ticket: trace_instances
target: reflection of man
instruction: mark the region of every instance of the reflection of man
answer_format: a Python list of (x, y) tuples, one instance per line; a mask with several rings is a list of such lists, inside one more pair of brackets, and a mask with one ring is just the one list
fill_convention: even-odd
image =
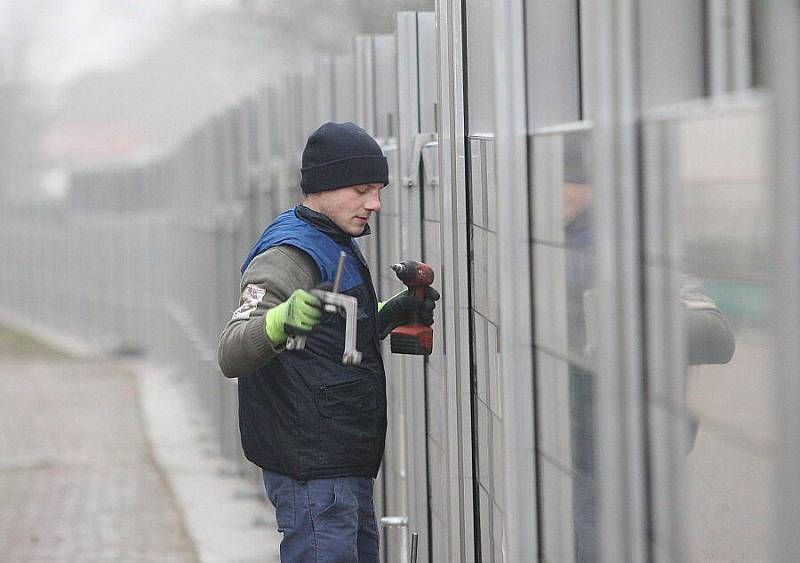
[[(564, 173), (563, 198), (564, 240), (568, 256), (566, 265), (568, 332), (570, 357), (591, 354), (594, 343), (590, 343), (596, 307), (591, 307), (597, 295), (594, 289), (592, 185), (588, 175), (590, 167), (586, 161), (589, 147), (588, 138), (583, 133), (564, 136)], [(594, 465), (593, 373), (574, 362), (569, 367), (572, 455), (574, 478), (573, 497), (576, 561), (583, 563), (599, 560), (597, 529), (598, 516), (597, 495)], [(684, 307), (687, 359), (689, 365), (727, 363), (732, 357), (735, 345), (733, 334), (725, 318), (711, 299), (702, 293), (699, 285), (690, 283), (686, 277), (679, 296)], [(690, 416), (688, 424), (688, 439), (689, 451), (693, 446), (698, 426), (696, 420)]]
[[(566, 265), (568, 336), (568, 347), (571, 358), (580, 357), (587, 349), (587, 325), (591, 325), (591, 316), (584, 306), (587, 295), (594, 291), (593, 216), (591, 211), (592, 185), (589, 175), (590, 167), (585, 159), (589, 156), (588, 138), (583, 132), (564, 136), (563, 208), (564, 240), (567, 251)], [(596, 561), (599, 556), (597, 548), (597, 509), (594, 465), (593, 392), (592, 372), (572, 361), (569, 366), (569, 385), (573, 478), (573, 504), (575, 535), (575, 559), (581, 563)]]
[[(711, 299), (701, 292), (700, 283), (685, 276), (680, 295), (684, 310), (684, 327), (687, 345), (686, 349), (688, 365), (719, 364), (728, 363), (732, 357), (735, 349), (735, 338), (727, 320)], [(688, 454), (694, 447), (700, 421), (689, 413), (686, 443)], [(688, 381), (684, 380), (684, 386)]]

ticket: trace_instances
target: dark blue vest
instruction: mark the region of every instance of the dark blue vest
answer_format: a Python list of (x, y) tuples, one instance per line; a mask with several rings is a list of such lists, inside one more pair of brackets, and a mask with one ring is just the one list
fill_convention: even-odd
[(386, 421), (385, 375), (380, 355), (377, 332), (377, 301), (367, 265), (354, 240), (341, 231), (329, 219), (299, 206), (282, 214), (266, 229), (246, 260), (243, 272), (254, 257), (272, 247), (282, 245), (294, 246), (310, 255), (319, 267), (321, 281), (333, 281), (340, 250), (345, 250), (346, 260), (340, 291), (358, 298), (357, 347), (363, 354), (360, 366), (342, 366), (341, 361), (344, 344), (345, 322), (344, 315), (325, 313), (321, 322), (308, 336), (305, 349), (301, 351), (283, 351), (252, 375), (239, 379), (239, 413), (242, 444), (246, 457), (258, 466), (299, 480), (343, 476), (376, 476), (381, 462), (385, 443)]

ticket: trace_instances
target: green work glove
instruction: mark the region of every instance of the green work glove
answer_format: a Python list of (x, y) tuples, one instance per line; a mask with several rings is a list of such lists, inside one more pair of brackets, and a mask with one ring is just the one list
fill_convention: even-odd
[(276, 346), (281, 346), (286, 342), (288, 335), (286, 331), (286, 326), (291, 327), (297, 334), (307, 334), (320, 322), (322, 315), (322, 304), (318, 298), (308, 291), (297, 288), (286, 301), (267, 311), (265, 318), (265, 332), (268, 339)]

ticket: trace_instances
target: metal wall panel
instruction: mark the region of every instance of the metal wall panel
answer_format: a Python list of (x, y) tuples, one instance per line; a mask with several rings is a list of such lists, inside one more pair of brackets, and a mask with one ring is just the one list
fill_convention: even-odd
[(417, 19), (417, 33), (420, 56), (418, 62), (419, 90), (421, 94), (419, 101), (419, 130), (424, 133), (435, 132), (437, 128), (438, 80), (437, 41), (436, 14), (432, 12), (419, 12)]
[(579, 123), (538, 130), (531, 140), (531, 215), (533, 219), (532, 266), (534, 281), (534, 339), (536, 350), (536, 405), (538, 416), (537, 460), (540, 471), (542, 557), (549, 561), (590, 561), (599, 558), (598, 533), (599, 508), (595, 459), (597, 431), (593, 416), (596, 411), (596, 345), (594, 341), (595, 307), (596, 300), (594, 211), (596, 203), (591, 172), (591, 140), (589, 123)]
[(598, 467), (595, 462), (597, 436), (596, 417), (596, 304), (594, 207), (597, 197), (593, 190), (590, 124), (575, 121), (583, 114), (596, 111), (596, 78), (589, 54), (596, 30), (589, 9), (583, 2), (558, 6), (532, 3), (527, 6), (529, 132), (530, 211), (533, 234), (530, 251), (533, 277), (536, 392), (537, 449), (540, 555), (546, 561), (591, 561), (600, 558), (599, 527)]
[(786, 563), (800, 559), (800, 544), (796, 540), (796, 523), (800, 517), (800, 443), (797, 439), (797, 430), (800, 426), (800, 411), (796, 408), (800, 397), (800, 380), (795, 376), (799, 349), (797, 343), (800, 338), (800, 297), (797, 291), (800, 281), (800, 232), (797, 219), (800, 208), (800, 194), (797, 189), (800, 182), (800, 111), (800, 6), (797, 2), (783, 1), (761, 6), (766, 10), (763, 27), (758, 34), (766, 39), (761, 47), (765, 53), (767, 84), (773, 96), (773, 112), (770, 123), (770, 155), (773, 165), (775, 187), (771, 201), (774, 212), (773, 256), (778, 268), (772, 268), (770, 280), (774, 298), (770, 309), (776, 336), (776, 353), (774, 367), (777, 387), (776, 418), (780, 421), (776, 452), (778, 462), (776, 519), (777, 541), (772, 553), (773, 559)]
[[(405, 384), (399, 359), (392, 357), (386, 342), (382, 350), (387, 374), (388, 423), (385, 455), (382, 468), (385, 494), (383, 516), (408, 516), (407, 485), (406, 481), (408, 448), (406, 436)], [(402, 288), (389, 266), (396, 256), (402, 256), (401, 241), (401, 202), (402, 186), (400, 180), (398, 151), (396, 139), (392, 139), (382, 147), (389, 163), (392, 185), (381, 192), (382, 208), (379, 218), (379, 262), (374, 274), (380, 288), (379, 300), (387, 300)], [(407, 556), (407, 530), (385, 528), (382, 533), (383, 549), (388, 561), (404, 561)]]
[[(679, 377), (675, 378), (673, 363), (683, 365), (682, 314), (679, 299), (670, 298), (679, 295), (680, 280), (659, 266), (650, 266), (646, 268), (647, 292), (647, 323), (648, 347), (647, 351), (648, 393), (669, 398), (671, 404), (682, 406), (676, 411), (650, 407), (649, 413), (650, 441), (649, 446), (651, 473), (650, 477), (652, 544), (654, 560), (687, 560), (684, 511), (685, 491), (683, 476), (686, 436), (685, 397), (685, 370), (678, 371)], [(665, 128), (648, 126), (643, 127), (645, 199), (645, 243), (650, 262), (661, 265), (678, 260), (680, 233), (672, 230), (677, 226), (669, 218), (679, 216), (679, 192), (666, 188), (675, 183), (670, 179), (677, 171), (663, 165), (674, 151), (674, 146), (666, 140)]]
[(279, 210), (277, 191), (280, 185), (281, 168), (279, 159), (282, 151), (281, 132), (279, 125), (279, 96), (277, 88), (271, 84), (263, 88), (259, 97), (259, 135), (263, 149), (263, 156), (262, 167), (263, 181), (262, 188), (264, 205), (262, 219), (265, 223), (276, 216)]
[(373, 37), (375, 68), (375, 84), (376, 106), (375, 117), (376, 127), (375, 134), (380, 139), (386, 139), (394, 136), (397, 123), (397, 80), (395, 39), (393, 35), (379, 35)]
[(493, 31), (492, 4), (489, 0), (471, 0), (466, 3), (466, 46), (467, 76), (468, 130), (470, 134), (494, 134), (496, 130), (495, 125), (495, 103), (494, 99), (495, 71), (494, 65), (495, 55), (492, 35)]
[[(431, 524), (431, 561), (449, 560), (449, 541), (445, 540), (452, 524), (448, 505), (449, 491), (446, 459), (448, 455), (447, 418), (447, 409), (443, 407), (447, 402), (444, 362), (444, 335), (441, 322), (434, 327), (434, 351), (425, 359), (425, 367), (427, 426), (427, 450), (429, 469), (429, 505)], [(441, 275), (443, 271), (441, 227), (441, 216), (439, 212), (440, 189), (438, 142), (432, 141), (423, 146), (421, 157), (423, 241), (421, 259)]]
[[(362, 35), (355, 38), (354, 45), (354, 55), (356, 63), (356, 87), (355, 96), (358, 119), (356, 123), (374, 136), (374, 117), (376, 113), (377, 98), (374, 86), (376, 69), (372, 36)], [(375, 235), (359, 239), (358, 243), (365, 258), (374, 271), (378, 266), (378, 241), (377, 232)], [(374, 216), (371, 227), (375, 226), (380, 219)]]
[(317, 106), (317, 115), (319, 116), (320, 124), (326, 121), (335, 121), (336, 107), (335, 84), (335, 58), (331, 55), (320, 55), (315, 59), (313, 76), (315, 80), (318, 94), (316, 98)]
[(492, 38), (494, 27), (491, 4), (483, 2), (469, 2), (466, 6), (466, 50), (468, 85), (467, 98), (469, 120), (468, 129), (469, 171), (467, 182), (469, 193), (469, 217), (471, 248), (471, 324), (473, 332), (471, 339), (473, 374), (472, 422), (475, 427), (473, 444), (476, 518), (476, 545), (482, 561), (501, 561), (506, 523), (504, 478), (506, 474), (505, 442), (503, 413), (501, 359), (499, 300), (501, 277), (495, 274), (499, 272), (497, 223), (495, 157), (495, 53)]
[[(443, 250), (452, 248), (452, 240), (445, 235), (442, 223), (443, 195), (437, 170), (441, 161), (434, 134), (437, 127), (437, 104), (439, 89), (436, 57), (437, 47), (436, 23), (434, 14), (402, 14), (398, 16), (399, 90), (399, 153), (402, 179), (400, 205), (407, 222), (402, 228), (403, 255), (418, 256), (432, 265), (439, 275), (443, 275), (445, 261), (452, 262), (453, 254), (444, 255)], [(453, 464), (460, 463), (457, 444), (460, 437), (454, 434), (452, 402), (460, 400), (445, 376), (445, 352), (449, 343), (444, 341), (445, 333), (436, 327), (437, 338), (433, 354), (423, 365), (415, 358), (396, 359), (395, 363), (402, 365), (407, 383), (405, 388), (408, 450), (409, 516), (410, 532), (420, 532), (420, 553), (427, 561), (451, 560), (453, 547), (450, 538), (462, 538), (464, 525), (454, 523), (452, 507), (454, 499), (462, 498), (460, 486), (456, 480), (455, 496)], [(414, 529), (422, 523), (426, 526), (424, 530)], [(424, 378), (416, 380), (417, 369)], [(426, 458), (427, 467), (420, 463)]]
[(300, 179), (298, 165), (304, 144), (305, 139), (301, 139), (302, 122), (301, 111), (302, 106), (301, 77), (296, 75), (284, 76), (280, 89), (279, 116), (282, 134), (281, 139), (283, 147), (281, 151), (281, 175), (279, 182), (278, 192), (280, 204), (278, 208), (282, 211), (292, 207), (300, 197), (299, 183)]
[(335, 92), (335, 121), (340, 123), (347, 122), (352, 122), (356, 120), (355, 107), (355, 98), (353, 94), (355, 86), (355, 76), (354, 59), (352, 53), (337, 55), (334, 60)]
[(706, 3), (707, 41), (707, 56), (708, 94), (714, 96), (744, 90), (752, 86), (752, 73), (753, 37), (751, 27), (751, 0), (710, 0)]
[(475, 478), (479, 494), (476, 500), (480, 506), (480, 517), (477, 525), (480, 530), (480, 542), (483, 561), (493, 561), (503, 542), (505, 515), (505, 491), (502, 485), (505, 471), (505, 454), (502, 436), (503, 416), (499, 363), (500, 339), (498, 302), (499, 298), (498, 253), (496, 193), (494, 162), (494, 136), (472, 136), (468, 139), (471, 155), (471, 172), (469, 181), (471, 209), (470, 224), (472, 267), (471, 285), (472, 289), (471, 318), (473, 329), (473, 378), (476, 383), (473, 402), (473, 422), (477, 427), (477, 458)]
[(505, 456), (504, 478), (505, 484), (505, 513), (503, 550), (506, 561), (532, 561), (538, 559), (541, 552), (536, 492), (538, 475), (534, 449), (536, 424), (534, 419), (533, 362), (531, 324), (531, 265), (529, 257), (529, 215), (526, 147), (527, 135), (525, 88), (526, 82), (524, 53), (525, 21), (522, 0), (503, 0), (493, 4), (493, 36), (495, 55), (495, 115), (497, 131), (496, 164), (496, 189), (502, 188), (505, 197), (497, 207), (498, 264), (503, 268), (504, 275), (500, 276), (498, 304), (501, 336), (499, 343), (503, 413)]
[(526, 66), (529, 131), (538, 128), (556, 124), (577, 121), (581, 115), (581, 89), (578, 2), (572, 0), (568, 2), (556, 0), (530, 0), (525, 2), (525, 29), (527, 45)]
[(753, 0), (731, 0), (730, 10), (731, 30), (731, 37), (732, 79), (733, 91), (742, 91), (754, 86), (753, 82), (753, 67), (754, 35), (752, 27), (753, 21)]
[[(756, 98), (733, 105), (710, 107), (702, 103), (668, 111), (647, 125), (652, 130), (648, 169), (653, 171), (646, 184), (646, 201), (652, 226), (664, 235), (649, 237), (645, 255), (650, 292), (649, 299), (653, 326), (650, 350), (650, 406), (654, 421), (652, 443), (666, 442), (653, 455), (655, 497), (658, 504), (653, 550), (664, 562), (681, 558), (767, 560), (775, 538), (769, 522), (776, 520), (770, 500), (777, 468), (773, 449), (777, 439), (772, 398), (776, 396), (770, 365), (775, 343), (767, 319), (766, 303), (772, 300), (767, 283), (769, 266), (764, 257), (770, 254), (766, 106)], [(674, 507), (669, 519), (661, 504), (669, 505), (671, 496)], [(747, 524), (737, 517), (747, 512)]]
[(635, 4), (626, 0), (610, 1), (597, 3), (596, 44), (591, 47), (598, 77), (596, 96), (596, 125), (593, 131), (594, 184), (597, 216), (596, 235), (596, 266), (598, 343), (597, 347), (598, 383), (596, 393), (597, 451), (600, 503), (600, 541), (604, 561), (643, 561), (647, 556), (647, 515), (645, 477), (643, 379), (641, 309), (640, 231), (638, 169), (639, 148), (637, 141), (636, 117), (640, 109), (639, 86), (635, 81), (636, 31)]
[(446, 473), (447, 490), (440, 493), (446, 496), (448, 542), (440, 547), (438, 554), (446, 560), (472, 561), (476, 558), (474, 522), (475, 517), (472, 457), (473, 453), (471, 434), (469, 327), (468, 206), (466, 170), (464, 165), (466, 158), (465, 82), (463, 29), (466, 17), (463, 2), (452, 0), (440, 3), (437, 11), (438, 43), (438, 103), (437, 122), (439, 145), (440, 208), (442, 245), (442, 263), (441, 288), (443, 292), (439, 317), (443, 329), (444, 373), (445, 423)]
[[(404, 485), (402, 477), (405, 473), (405, 451), (403, 447), (403, 423), (401, 386), (402, 380), (388, 376), (386, 383), (388, 422), (383, 464), (376, 482), (376, 514), (380, 522), (383, 517), (406, 513), (405, 493), (398, 489)], [(383, 290), (387, 280), (393, 272), (387, 268), (391, 258), (381, 259), (386, 251), (390, 257), (400, 255), (399, 216), (399, 206), (397, 141), (384, 130), (377, 139), (389, 164), (389, 185), (381, 193), (381, 211), (371, 225), (375, 243), (374, 254), (371, 266), (373, 281), (379, 299), (385, 300), (390, 297)], [(391, 90), (384, 77), (390, 77), (389, 85), (397, 83), (397, 65), (394, 35), (371, 37), (375, 49), (372, 66), (373, 82), (385, 84), (382, 88), (375, 88), (375, 115), (397, 115), (396, 87)], [(381, 535), (381, 551), (388, 560), (402, 553), (405, 531), (386, 527)]]
[[(419, 134), (419, 102), (420, 88), (418, 78), (419, 68), (418, 17), (417, 13), (399, 13), (397, 17), (398, 90), (398, 161), (400, 180), (397, 185), (399, 210), (398, 238), (400, 257), (418, 257), (422, 255), (421, 240), (421, 217), (419, 183), (419, 154), (415, 155), (415, 142)], [(405, 486), (399, 488), (405, 500), (406, 514), (409, 528), (400, 531), (403, 536), (400, 552), (387, 553), (390, 561), (401, 561), (407, 559), (410, 533), (419, 533), (419, 555), (425, 560), (429, 552), (428, 483), (427, 468), (424, 367), (421, 359), (408, 356), (404, 357), (385, 354), (390, 359), (386, 361), (387, 378), (402, 378), (400, 411), (402, 418), (404, 443), (396, 445), (405, 451), (404, 471), (400, 476)], [(402, 289), (397, 280), (389, 277), (383, 287), (387, 296), (392, 294), (392, 288)], [(386, 266), (396, 259), (394, 255), (381, 253)], [(379, 269), (383, 273), (387, 268), (383, 266)]]
[[(330, 113), (321, 114), (321, 110), (324, 106), (319, 103), (320, 96), (319, 89), (319, 85), (315, 76), (311, 74), (303, 74), (301, 81), (302, 87), (302, 115), (301, 128), (299, 132), (299, 138), (298, 149), (300, 156), (308, 138), (321, 124), (330, 119)], [(296, 160), (299, 171), (300, 160)]]
[(693, 0), (682, 0), (665, 3), (661, 2), (643, 2), (639, 8), (640, 33), (639, 73), (642, 85), (642, 108), (645, 110), (663, 105), (692, 99), (702, 95), (704, 84), (703, 45), (704, 37), (702, 4)]
[(373, 36), (358, 35), (354, 40), (355, 78), (356, 123), (374, 136), (376, 127), (375, 104), (375, 85)]
[[(372, 225), (377, 246), (374, 260), (371, 264), (373, 279), (379, 299), (386, 300), (398, 289), (397, 282), (389, 280), (393, 273), (388, 267), (393, 257), (400, 256), (400, 188), (397, 140), (388, 124), (393, 123), (396, 130), (397, 102), (397, 61), (395, 35), (374, 37), (375, 45), (376, 105), (375, 111), (380, 132), (382, 115), (387, 116), (386, 124), (377, 139), (388, 161), (390, 184), (381, 192), (382, 210)], [(387, 377), (388, 427), (384, 460), (378, 482), (381, 503), (376, 505), (376, 513), (379, 519), (390, 516), (407, 514), (407, 507), (405, 485), (406, 458), (403, 404), (403, 378)], [(385, 529), (381, 536), (381, 550), (387, 560), (393, 561), (404, 553), (407, 528), (395, 529)], [(384, 356), (389, 362), (390, 354), (384, 345)]]

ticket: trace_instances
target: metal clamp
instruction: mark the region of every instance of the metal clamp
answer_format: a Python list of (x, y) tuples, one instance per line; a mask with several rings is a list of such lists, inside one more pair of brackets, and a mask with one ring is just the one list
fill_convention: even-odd
[(346, 317), (345, 340), (345, 344), (342, 361), (343, 365), (359, 365), (361, 361), (362, 355), (357, 349), (357, 309), (358, 303), (356, 297), (347, 295), (319, 290), (312, 291), (326, 306), (326, 311), (329, 306), (333, 307), (335, 312), (339, 308), (343, 309)]
[(419, 176), (420, 162), (422, 159), (423, 148), (430, 143), (438, 141), (436, 133), (422, 133), (415, 136), (409, 162), (408, 175), (403, 177), (403, 185), (408, 188), (418, 187), (420, 181)]
[[(363, 356), (357, 349), (357, 309), (358, 303), (356, 297), (338, 293), (346, 258), (343, 250), (340, 254), (332, 291), (326, 291), (318, 289), (314, 289), (310, 292), (323, 302), (324, 311), (336, 314), (340, 308), (344, 310), (346, 320), (345, 339), (345, 345), (342, 360), (343, 365), (359, 365)], [(305, 347), (307, 335), (292, 335), (287, 338), (286, 345), (286, 350), (301, 350)]]
[[(310, 292), (321, 300), (327, 312), (337, 312), (340, 308), (344, 311), (346, 319), (345, 336), (345, 343), (342, 361), (343, 365), (360, 365), (363, 354), (357, 350), (357, 308), (358, 304), (357, 297), (315, 289)], [(295, 335), (288, 338), (286, 344), (286, 350), (301, 350), (305, 347), (307, 335)]]
[(292, 335), (287, 338), (286, 345), (286, 350), (292, 351), (293, 350), (301, 350), (305, 348), (306, 341), (307, 335), (303, 334), (303, 335), (298, 334), (296, 335)]

